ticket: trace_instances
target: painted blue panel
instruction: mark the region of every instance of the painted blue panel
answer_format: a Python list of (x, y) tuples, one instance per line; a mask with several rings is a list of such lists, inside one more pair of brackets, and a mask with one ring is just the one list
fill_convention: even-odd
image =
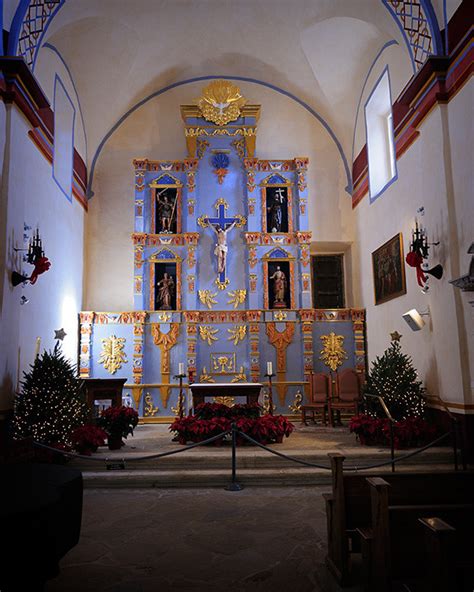
[(272, 184), (285, 184), (289, 181), (283, 177), (277, 174), (275, 174), (273, 175), (267, 179), (267, 183)]

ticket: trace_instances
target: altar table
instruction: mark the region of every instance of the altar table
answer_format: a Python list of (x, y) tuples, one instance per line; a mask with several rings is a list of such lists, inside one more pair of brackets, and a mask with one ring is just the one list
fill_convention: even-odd
[(246, 398), (246, 403), (257, 403), (260, 392), (263, 385), (260, 383), (242, 383), (194, 383), (190, 385), (191, 392), (193, 397), (193, 406), (194, 408), (205, 400), (205, 397), (213, 397), (226, 396), (237, 397), (241, 396)]

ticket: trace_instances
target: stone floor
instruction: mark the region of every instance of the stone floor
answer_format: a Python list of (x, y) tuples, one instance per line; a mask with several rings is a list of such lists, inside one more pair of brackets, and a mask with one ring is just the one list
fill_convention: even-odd
[[(60, 576), (47, 584), (46, 592), (106, 592), (166, 592), (171, 590), (217, 592), (280, 592), (337, 592), (341, 591), (323, 565), (326, 549), (326, 519), (322, 494), (328, 487), (301, 487), (297, 488), (251, 488), (238, 492), (229, 492), (219, 489), (172, 490), (168, 489), (126, 490), (86, 490), (84, 494), (83, 526), (80, 543), (62, 560)], [(360, 588), (345, 588), (346, 592), (358, 592)]]

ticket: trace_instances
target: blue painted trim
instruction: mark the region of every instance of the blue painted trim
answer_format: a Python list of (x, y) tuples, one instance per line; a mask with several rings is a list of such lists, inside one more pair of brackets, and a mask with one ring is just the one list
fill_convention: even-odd
[(368, 71), (366, 76), (364, 82), (357, 105), (356, 114), (354, 125), (354, 130), (353, 134), (352, 147), (351, 162), (354, 163), (354, 154), (355, 140), (360, 106), (365, 89), (366, 85), (374, 67), (376, 63), (384, 51), (389, 47), (393, 45), (399, 45), (398, 41), (392, 40), (383, 45), (383, 46), (379, 51)]
[(433, 43), (434, 55), (443, 55), (443, 47), (439, 25), (435, 12), (433, 8), (431, 0), (420, 0), (422, 6), (426, 14), (427, 18), (430, 28)]
[(402, 35), (408, 50), (408, 52), (412, 64), (413, 72), (416, 73), (416, 66), (414, 58), (413, 51), (406, 32), (402, 26), (399, 20), (398, 16), (390, 4), (388, 4), (387, 0), (381, 0), (383, 4), (390, 13), (395, 21)]
[(85, 150), (86, 152), (84, 161), (87, 162), (88, 146), (86, 129), (83, 114), (79, 97), (78, 91), (70, 70), (67, 64), (62, 56), (55, 46), (47, 42), (41, 47), (49, 49), (55, 53), (62, 63), (66, 70), (68, 74), (75, 93), (80, 115), (82, 124), (85, 141)]
[(447, 0), (443, 0), (443, 9), (444, 29), (445, 51), (445, 55), (449, 56), (449, 40), (448, 29), (447, 8)]
[(9, 35), (8, 48), (8, 55), (13, 56), (17, 55), (17, 48), (19, 35), (22, 23), (30, 2), (30, 0), (21, 0), (18, 6), (14, 16), (12, 22)]
[(260, 85), (275, 91), (295, 101), (319, 121), (330, 136), (336, 145), (342, 160), (346, 173), (347, 185), (345, 189), (348, 194), (352, 196), (352, 183), (351, 172), (341, 144), (327, 122), (311, 107), (303, 101), (288, 91), (266, 82), (246, 77), (237, 76), (215, 75), (209, 75), (189, 79), (171, 84), (149, 95), (137, 103), (130, 109), (114, 124), (101, 141), (96, 151), (92, 160), (87, 190), (87, 197), (90, 198), (94, 195), (92, 191), (92, 186), (97, 160), (106, 142), (119, 126), (134, 112), (150, 100), (172, 89), (191, 83), (223, 78), (226, 79), (252, 83)]
[(4, 4), (3, 0), (0, 0), (0, 32), (2, 33), (2, 37), (0, 41), (0, 55), (5, 55), (5, 51), (3, 39), (3, 11), (4, 7), (3, 4)]
[[(395, 174), (382, 188), (376, 195), (371, 195), (370, 178), (370, 169), (368, 175), (369, 199), (371, 204), (385, 192), (388, 187), (398, 179), (398, 172), (395, 141), (393, 123), (393, 112), (392, 115), (392, 130), (391, 139), (393, 148), (394, 160)], [(367, 155), (368, 157), (369, 143), (367, 124), (366, 107), (371, 98), (385, 74), (386, 72), (388, 79), (390, 104), (392, 107), (392, 101), (391, 84), (389, 71), (389, 67), (387, 64), (375, 84), (371, 92), (364, 105), (366, 135)], [(368, 158), (368, 167), (370, 167), (369, 156)]]
[[(54, 136), (55, 138), (53, 144), (53, 156), (52, 177), (59, 188), (69, 201), (72, 202), (72, 192), (74, 168), (74, 134), (76, 110), (74, 104), (69, 95), (59, 75), (56, 72), (54, 84), (53, 108), (55, 117), (54, 120)], [(56, 150), (56, 139), (57, 135), (56, 124), (56, 88), (58, 83), (60, 84), (73, 109), (72, 131), (71, 138), (72, 143), (71, 158), (71, 178), (69, 190), (69, 193), (63, 188), (59, 181), (55, 176), (54, 171), (54, 166)]]
[(35, 50), (33, 63), (31, 68), (34, 73), (37, 58), (42, 41), (50, 25), (58, 12), (62, 7), (65, 4), (66, 0), (61, 0), (60, 4), (56, 8), (51, 14), (48, 19), (46, 25), (41, 34), (36, 45)]

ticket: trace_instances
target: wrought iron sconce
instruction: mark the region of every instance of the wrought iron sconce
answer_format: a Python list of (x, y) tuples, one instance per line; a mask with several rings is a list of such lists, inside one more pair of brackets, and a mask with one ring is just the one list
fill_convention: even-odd
[(28, 251), (24, 257), (24, 261), (34, 266), (33, 272), (30, 276), (26, 276), (13, 270), (11, 276), (11, 280), (14, 287), (28, 281), (32, 284), (36, 283), (36, 281), (39, 275), (49, 270), (51, 264), (45, 254), (38, 228), (30, 240), (27, 249), (13, 247), (16, 252), (23, 251)]
[[(415, 268), (417, 273), (417, 282), (423, 292), (427, 293), (429, 289), (428, 281), (429, 279), (426, 274), (431, 275), (437, 279), (441, 279), (443, 275), (443, 268), (439, 263), (430, 269), (428, 262), (430, 247), (440, 245), (439, 241), (430, 243), (428, 240), (427, 228), (418, 223), (418, 219), (415, 219), (415, 227), (412, 231), (410, 249), (406, 257), (406, 263), (410, 266)], [(420, 208), (422, 214), (424, 209)]]

